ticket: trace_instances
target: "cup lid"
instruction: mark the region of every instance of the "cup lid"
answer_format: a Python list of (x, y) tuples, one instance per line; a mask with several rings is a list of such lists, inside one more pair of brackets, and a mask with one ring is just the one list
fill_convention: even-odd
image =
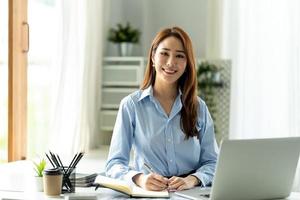
[(53, 168), (49, 169), (45, 169), (43, 172), (44, 175), (59, 175), (63, 174), (63, 172), (61, 168)]

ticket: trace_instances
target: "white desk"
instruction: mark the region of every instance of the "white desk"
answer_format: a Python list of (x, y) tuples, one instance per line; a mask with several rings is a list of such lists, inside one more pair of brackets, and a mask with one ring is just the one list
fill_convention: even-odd
[[(113, 199), (130, 199), (129, 197), (121, 193), (116, 192), (112, 190), (108, 189), (101, 188), (96, 191), (95, 192), (93, 188), (76, 188), (76, 193), (72, 194), (69, 195), (73, 196), (77, 196), (77, 198), (75, 199), (88, 200), (86, 199), (93, 200), (100, 200), (104, 199), (108, 200)], [(43, 192), (16, 192), (4, 191), (0, 191), (0, 199), (4, 199), (31, 200), (55, 200), (68, 199), (68, 197), (61, 195), (57, 197), (49, 197), (45, 196)], [(285, 200), (300, 200), (300, 193), (293, 193)], [(170, 199), (175, 200), (187, 200), (172, 193)], [(148, 198), (137, 198), (140, 200), (146, 199)], [(73, 198), (69, 198), (70, 200)]]
[[(68, 199), (63, 195), (54, 198), (45, 196), (43, 192), (36, 192), (35, 190), (33, 176), (33, 166), (31, 161), (19, 161), (16, 162), (5, 164), (0, 165), (0, 199), (12, 199), (45, 200)], [(121, 193), (109, 189), (101, 188), (94, 192), (94, 188), (76, 188), (76, 192), (70, 195), (76, 195), (80, 197), (79, 199), (108, 199), (129, 199), (129, 197)], [(104, 165), (103, 161), (99, 160), (94, 162), (92, 159), (83, 159), (82, 163), (77, 172), (83, 172), (87, 173), (100, 172), (104, 170)], [(288, 200), (300, 200), (300, 193), (292, 193)], [(184, 200), (184, 198), (178, 196), (172, 193), (170, 199)], [(143, 200), (140, 197), (139, 200)]]

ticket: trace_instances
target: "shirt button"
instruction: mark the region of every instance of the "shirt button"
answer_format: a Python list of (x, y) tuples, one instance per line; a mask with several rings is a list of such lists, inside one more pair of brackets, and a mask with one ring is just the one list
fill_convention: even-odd
[(170, 162), (174, 161), (172, 160), (171, 158)]
[(169, 140), (168, 138), (168, 142), (171, 142), (170, 138)]

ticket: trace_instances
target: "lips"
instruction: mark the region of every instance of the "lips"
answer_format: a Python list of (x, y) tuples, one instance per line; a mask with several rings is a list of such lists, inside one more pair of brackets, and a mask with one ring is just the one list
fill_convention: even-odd
[(178, 71), (170, 68), (162, 68), (162, 69), (166, 74), (170, 74), (171, 75), (176, 73)]

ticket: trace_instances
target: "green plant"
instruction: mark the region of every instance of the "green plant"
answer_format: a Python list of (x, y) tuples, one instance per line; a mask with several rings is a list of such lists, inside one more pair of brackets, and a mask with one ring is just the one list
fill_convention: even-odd
[(200, 90), (203, 89), (209, 89), (221, 87), (224, 85), (220, 79), (220, 70), (222, 70), (215, 65), (206, 61), (203, 61), (198, 67), (197, 73), (198, 83), (198, 87)]
[(32, 162), (34, 163), (34, 170), (35, 170), (38, 177), (42, 177), (43, 176), (43, 172), (46, 166), (46, 162), (45, 159), (42, 159), (41, 161), (37, 163), (36, 162)]
[(108, 38), (109, 41), (116, 43), (127, 42), (134, 43), (138, 43), (140, 39), (141, 32), (139, 30), (132, 27), (128, 21), (126, 25), (123, 25), (119, 23), (116, 28), (110, 28)]
[[(197, 71), (198, 90), (198, 94), (206, 103), (213, 119), (214, 120), (216, 120), (217, 110), (216, 104), (217, 92), (218, 92), (216, 89), (224, 87), (223, 81), (221, 80), (220, 73), (221, 68), (220, 68), (213, 64), (206, 61), (204, 61), (199, 64)], [(219, 132), (218, 127), (215, 126), (215, 128), (216, 136)]]

